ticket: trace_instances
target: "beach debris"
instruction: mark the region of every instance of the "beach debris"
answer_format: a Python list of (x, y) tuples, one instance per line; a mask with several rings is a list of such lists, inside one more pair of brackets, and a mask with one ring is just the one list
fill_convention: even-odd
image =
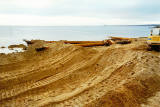
[(119, 37), (110, 37), (112, 41), (113, 41), (117, 44), (128, 44), (132, 42), (133, 38), (129, 38)]
[[(76, 46), (88, 47), (99, 46), (109, 46), (115, 44), (127, 44), (131, 43), (132, 39), (130, 38), (116, 37), (110, 37), (110, 39), (108, 39), (101, 41), (74, 41), (60, 40), (65, 44), (72, 44)], [(28, 45), (33, 44), (38, 40), (30, 40), (32, 41), (26, 40), (24, 38), (24, 40)], [(43, 42), (50, 43), (55, 43), (59, 41), (45, 41)]]
[[(68, 44), (72, 44), (76, 46), (90, 47), (95, 46), (103, 46), (107, 44), (105, 41), (69, 41), (66, 40), (62, 41), (63, 43)], [(48, 43), (54, 43), (58, 41), (56, 41), (45, 41)]]
[(104, 41), (103, 43), (89, 43), (77, 44), (73, 44), (76, 46), (88, 47), (99, 46), (104, 46), (105, 45)]
[(110, 40), (132, 40), (132, 38), (128, 38), (120, 37), (111, 37), (113, 36), (109, 37), (112, 39)]
[(24, 39), (22, 40), (28, 44), (26, 45), (32, 45), (38, 42), (38, 45), (40, 41), (42, 42), (46, 42), (45, 43), (47, 42), (43, 40), (29, 40)]
[(50, 47), (42, 46), (44, 47), (36, 48), (35, 49), (37, 52), (42, 51), (43, 51), (49, 48)]
[(22, 40), (27, 43), (27, 45), (33, 44), (33, 42), (25, 39)]
[(5, 46), (1, 46), (0, 48), (7, 48)]
[(9, 45), (8, 47), (9, 49), (18, 48), (22, 48), (24, 50), (28, 49), (27, 48), (24, 44), (21, 44), (17, 45)]
[(93, 43), (91, 44), (95, 43), (100, 44), (104, 44), (104, 42), (102, 41), (64, 41), (64, 43), (69, 44), (86, 44)]
[(115, 43), (120, 44), (128, 44), (132, 42), (129, 40), (120, 40), (122, 41), (118, 41)]
[(108, 39), (103, 41), (107, 44), (108, 44), (109, 47), (111, 45), (116, 43), (112, 40), (110, 39)]
[[(103, 43), (103, 41), (72, 41), (62, 40), (62, 42), (64, 42), (66, 44), (79, 44), (92, 43)], [(45, 41), (48, 43), (54, 43), (58, 41), (56, 41)]]

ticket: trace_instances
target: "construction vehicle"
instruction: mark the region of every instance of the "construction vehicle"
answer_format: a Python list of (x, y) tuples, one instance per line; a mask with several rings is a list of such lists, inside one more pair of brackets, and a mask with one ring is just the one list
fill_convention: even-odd
[(153, 29), (152, 27), (151, 34), (148, 38), (147, 42), (151, 50), (155, 50), (160, 51), (160, 27), (154, 27)]

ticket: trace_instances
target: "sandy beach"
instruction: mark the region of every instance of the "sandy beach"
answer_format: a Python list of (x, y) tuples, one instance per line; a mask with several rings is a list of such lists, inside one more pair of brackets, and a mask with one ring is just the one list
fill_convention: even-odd
[[(43, 41), (37, 41), (33, 44), (29, 45), (25, 51), (21, 52), (6, 54), (0, 54), (0, 106), (3, 107), (7, 106), (20, 107), (40, 107), (44, 106), (55, 107), (120, 107), (148, 107), (159, 106), (160, 104), (159, 100), (160, 96), (160, 53), (155, 51), (148, 51), (148, 46), (146, 43), (146, 39), (142, 38), (138, 38), (130, 44), (114, 44), (110, 46), (83, 47), (70, 44), (64, 44), (63, 40), (53, 43), (47, 43)], [(45, 50), (37, 52), (35, 48), (43, 47), (49, 47)]]

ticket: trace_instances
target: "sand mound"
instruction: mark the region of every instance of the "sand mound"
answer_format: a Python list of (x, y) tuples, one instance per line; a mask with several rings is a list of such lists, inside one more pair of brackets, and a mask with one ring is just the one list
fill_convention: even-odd
[[(21, 53), (7, 54), (9, 55), (1, 54), (0, 57), (0, 106), (13, 106), (18, 107), (27, 106), (32, 107), (42, 106), (63, 107), (67, 106), (88, 107), (123, 107), (152, 106), (159, 105), (160, 81), (160, 53), (156, 52), (147, 51), (147, 46), (145, 42), (135, 41), (134, 43), (126, 45), (121, 45), (117, 44), (107, 47), (104, 46), (100, 47), (94, 47), (86, 48), (67, 44), (63, 44), (63, 42), (51, 43), (44, 43), (44, 41), (37, 41), (36, 43), (28, 47), (27, 51)], [(35, 48), (45, 46), (49, 47), (46, 51), (35, 52)]]

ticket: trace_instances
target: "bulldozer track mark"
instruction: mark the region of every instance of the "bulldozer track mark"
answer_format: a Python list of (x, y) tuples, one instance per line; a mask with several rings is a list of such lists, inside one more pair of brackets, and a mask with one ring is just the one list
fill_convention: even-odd
[[(5, 80), (1, 80), (0, 82), (3, 83), (4, 82), (5, 83), (9, 81), (12, 83), (14, 83), (13, 79), (14, 80), (17, 80), (14, 82), (18, 82), (17, 79), (21, 79), (22, 82), (23, 79), (21, 78), (26, 78), (28, 76), (32, 75), (33, 77), (34, 74), (37, 75), (42, 72), (42, 73), (49, 68), (47, 66), (44, 70), (44, 64), (41, 68), (35, 69), (29, 72), (25, 73), (21, 75), (16, 75), (9, 79), (6, 78)], [(71, 60), (69, 55), (65, 55), (67, 56), (63, 57), (64, 60), (62, 60), (62, 58), (57, 61), (51, 64), (54, 64), (53, 68), (55, 66), (59, 67), (57, 66), (62, 67), (58, 65), (60, 64), (64, 64), (68, 62), (67, 61)], [(75, 55), (77, 54), (79, 53), (75, 53)], [(73, 54), (74, 56), (74, 53)]]
[[(20, 90), (17, 88), (15, 92), (19, 93), (18, 94), (14, 93), (16, 95), (17, 95), (21, 93), (26, 92), (28, 90), (29, 91), (33, 89), (36, 89), (42, 86), (44, 86), (53, 82), (60, 79), (60, 78), (64, 78), (64, 76), (67, 76), (71, 74), (72, 72), (82, 68), (85, 67), (86, 63), (87, 62), (82, 61), (84, 62), (79, 63), (74, 66), (74, 65), (70, 68), (67, 70), (71, 72), (64, 72), (66, 71), (62, 72), (61, 72), (57, 74), (53, 76), (55, 77), (50, 77), (45, 79), (45, 80), (32, 83), (29, 82), (28, 84), (21, 87), (21, 90)], [(8, 93), (5, 97), (3, 96), (2, 98), (4, 99), (12, 96), (9, 94), (10, 92), (11, 94), (13, 90), (10, 91), (6, 93)], [(88, 63), (92, 62), (93, 64), (94, 62), (92, 60)], [(72, 70), (69, 70), (70, 69)], [(24, 87), (25, 86), (27, 87)]]
[[(158, 90), (159, 85), (159, 71), (160, 67), (154, 63), (160, 64), (160, 59), (159, 54), (150, 52), (150, 53), (143, 50), (134, 50), (140, 48), (145, 45), (136, 43), (127, 45), (113, 45), (109, 47), (91, 47), (87, 48), (65, 44), (62, 43), (46, 44), (50, 49), (39, 52), (31, 52), (35, 49), (28, 50), (28, 57), (26, 54), (22, 53), (18, 56), (22, 58), (14, 60), (13, 56), (9, 56), (9, 60), (13, 61), (8, 61), (4, 58), (5, 62), (0, 62), (0, 70), (2, 67), (2, 71), (0, 71), (0, 107), (12, 106), (15, 107), (82, 107), (114, 107), (119, 104), (124, 104), (125, 107), (132, 105), (137, 106), (144, 102), (140, 101), (147, 101), (145, 94), (155, 95), (153, 90)], [(15, 66), (17, 68), (10, 69)], [(28, 61), (25, 59), (29, 58)]]

